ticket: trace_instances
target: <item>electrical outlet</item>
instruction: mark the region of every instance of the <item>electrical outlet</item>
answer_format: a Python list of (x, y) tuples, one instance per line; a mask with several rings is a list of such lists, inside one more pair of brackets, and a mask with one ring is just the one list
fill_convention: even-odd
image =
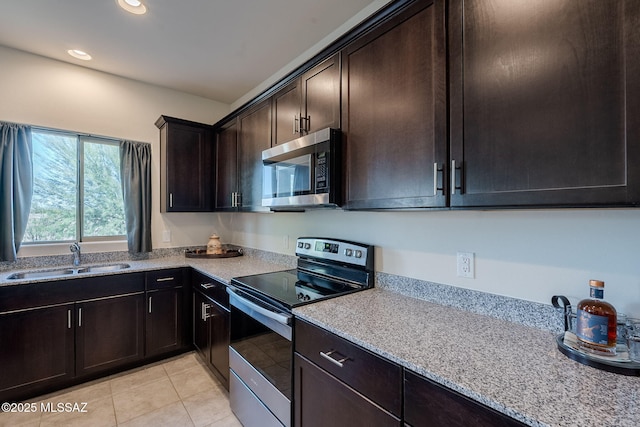
[(165, 242), (170, 242), (171, 240), (171, 231), (169, 230), (164, 230), (162, 234), (162, 241)]
[(457, 252), (457, 276), (459, 277), (474, 278), (475, 274), (474, 261), (474, 253), (462, 252)]

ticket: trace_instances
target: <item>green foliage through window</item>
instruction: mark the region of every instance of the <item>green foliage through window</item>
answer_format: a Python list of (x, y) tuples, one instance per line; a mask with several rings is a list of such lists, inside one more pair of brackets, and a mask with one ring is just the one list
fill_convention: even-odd
[(120, 177), (119, 145), (117, 141), (69, 133), (34, 129), (32, 133), (33, 153), (34, 187), (31, 210), (23, 243), (100, 240), (105, 239), (123, 239), (125, 234), (124, 208)]

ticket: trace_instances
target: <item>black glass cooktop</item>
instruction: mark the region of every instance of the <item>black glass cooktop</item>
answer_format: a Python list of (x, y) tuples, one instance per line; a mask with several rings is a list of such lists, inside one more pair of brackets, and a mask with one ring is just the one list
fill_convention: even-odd
[(233, 278), (231, 283), (239, 288), (268, 297), (289, 309), (312, 302), (355, 291), (361, 288), (334, 280), (330, 280), (294, 269), (288, 270)]

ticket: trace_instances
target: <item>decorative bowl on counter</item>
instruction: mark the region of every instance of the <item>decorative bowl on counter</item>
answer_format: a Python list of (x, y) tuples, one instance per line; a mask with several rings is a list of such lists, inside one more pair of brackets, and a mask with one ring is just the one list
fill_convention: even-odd
[(230, 245), (222, 245), (222, 252), (219, 254), (215, 254), (207, 253), (207, 248), (205, 247), (184, 250), (185, 258), (217, 259), (218, 258), (228, 258), (242, 256), (243, 252), (242, 248), (237, 247)]

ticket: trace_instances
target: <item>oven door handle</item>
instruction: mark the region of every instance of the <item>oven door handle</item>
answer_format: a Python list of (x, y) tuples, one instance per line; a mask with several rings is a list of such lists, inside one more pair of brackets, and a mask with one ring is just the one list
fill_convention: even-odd
[(227, 287), (227, 291), (231, 298), (231, 303), (240, 309), (244, 311), (243, 308), (254, 311), (266, 317), (284, 325), (290, 325), (291, 321), (291, 316), (286, 314), (279, 313), (262, 307), (245, 298), (244, 298), (234, 291), (231, 287)]

